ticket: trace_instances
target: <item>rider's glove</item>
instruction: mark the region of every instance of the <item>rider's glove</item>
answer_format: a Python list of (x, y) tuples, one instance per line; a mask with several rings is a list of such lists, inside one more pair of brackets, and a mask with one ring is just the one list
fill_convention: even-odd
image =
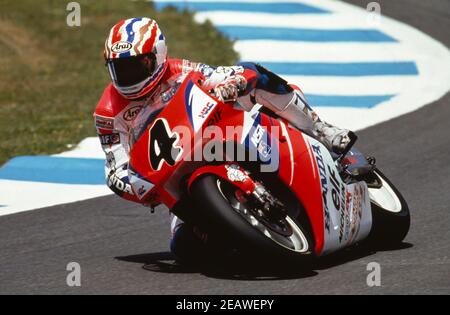
[(235, 75), (228, 78), (223, 82), (218, 84), (214, 89), (214, 94), (220, 101), (225, 102), (235, 102), (240, 94), (245, 91), (247, 84), (247, 80), (243, 76), (239, 75)]

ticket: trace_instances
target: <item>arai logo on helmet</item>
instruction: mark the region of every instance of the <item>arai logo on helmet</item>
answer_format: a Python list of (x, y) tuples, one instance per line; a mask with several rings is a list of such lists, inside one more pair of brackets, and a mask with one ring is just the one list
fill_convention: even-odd
[(114, 43), (112, 47), (111, 48), (112, 52), (117, 53), (123, 53), (128, 51), (132, 48), (132, 44), (130, 42), (124, 41), (121, 41)]

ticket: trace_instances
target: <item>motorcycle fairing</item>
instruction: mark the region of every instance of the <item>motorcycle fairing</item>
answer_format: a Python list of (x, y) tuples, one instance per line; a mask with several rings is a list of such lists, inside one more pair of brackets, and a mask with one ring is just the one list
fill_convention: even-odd
[(311, 145), (312, 151), (316, 159), (317, 171), (322, 194), (324, 226), (324, 245), (319, 255), (325, 255), (355, 243), (363, 239), (369, 234), (372, 224), (372, 217), (369, 194), (366, 182), (358, 182), (351, 184), (347, 184), (343, 182), (335, 163), (329, 152), (324, 145), (311, 137), (305, 136), (307, 140)]
[[(155, 196), (168, 207), (172, 208), (180, 197), (180, 185), (187, 174), (192, 175), (196, 169), (205, 165), (201, 162), (193, 162), (188, 157), (196, 147), (202, 146), (205, 139), (195, 137), (211, 124), (223, 130), (223, 141), (233, 141), (243, 144), (257, 132), (254, 127), (259, 125), (265, 128), (272, 152), (280, 163), (273, 175), (279, 177), (301, 202), (310, 220), (315, 243), (315, 254), (322, 255), (331, 252), (363, 238), (370, 230), (371, 218), (367, 187), (364, 183), (358, 183), (334, 193), (334, 197), (348, 194), (350, 199), (341, 210), (333, 207), (333, 193), (330, 176), (334, 173), (339, 186), (343, 184), (337, 173), (337, 169), (329, 152), (321, 143), (307, 136), (297, 129), (288, 125), (281, 119), (274, 119), (267, 115), (255, 111), (246, 112), (223, 103), (210, 96), (197, 85), (195, 74), (190, 74), (184, 81), (166, 107), (139, 133), (141, 137), (135, 141), (130, 153), (130, 164), (134, 172), (155, 186), (149, 191), (143, 193), (142, 200)], [(150, 137), (153, 126), (162, 119), (164, 128), (167, 140), (181, 152), (175, 161), (162, 161), (157, 170), (152, 167), (150, 152)], [(180, 138), (176, 131), (179, 126), (187, 128), (191, 135), (187, 141), (172, 141)], [(226, 135), (226, 126), (241, 126), (241, 131), (236, 135), (230, 136)], [(341, 241), (339, 241), (339, 224), (342, 213), (345, 220)], [(320, 170), (317, 159), (321, 159)], [(143, 110), (139, 115), (143, 115), (147, 111)], [(267, 143), (261, 149), (262, 153), (266, 147)], [(278, 134), (273, 133), (277, 126)], [(351, 213), (359, 214), (351, 217)], [(323, 174), (322, 179), (320, 173), (321, 169)], [(191, 145), (188, 149), (186, 143)], [(146, 121), (144, 116), (141, 121)], [(331, 172), (327, 169), (329, 165)]]

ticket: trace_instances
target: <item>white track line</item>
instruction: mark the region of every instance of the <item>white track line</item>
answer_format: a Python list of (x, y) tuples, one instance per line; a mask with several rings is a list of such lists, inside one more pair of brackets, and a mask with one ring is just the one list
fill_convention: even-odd
[(106, 185), (77, 185), (59, 184), (43, 183), (19, 181), (0, 180), (0, 185), (2, 192), (0, 204), (5, 206), (0, 207), (0, 216), (61, 204), (74, 202), (78, 201), (107, 195), (112, 193)]
[(418, 59), (430, 58), (430, 56), (419, 50), (411, 50), (410, 47), (396, 43), (367, 43), (361, 44), (344, 42), (340, 43), (331, 43), (292, 42), (284, 41), (260, 40), (237, 40), (234, 46), (235, 50), (239, 52), (242, 60), (261, 61), (305, 62), (364, 62), (387, 61), (411, 61)]
[(207, 12), (200, 12), (195, 15), (195, 20), (200, 23), (210, 20), (214, 25), (223, 26), (230, 25), (251, 26), (274, 27), (302, 28), (327, 29), (339, 30), (342, 29), (372, 29), (373, 26), (364, 15), (356, 16), (349, 14), (279, 14), (257, 13), (240, 12), (218, 11), (211, 11)]
[(356, 96), (365, 95), (386, 95), (397, 94), (403, 92), (408, 88), (415, 87), (422, 84), (421, 80), (416, 76), (393, 76), (363, 77), (365, 78), (358, 77), (304, 76), (283, 76), (288, 82), (299, 86), (305, 94), (341, 95), (352, 95)]
[(53, 155), (59, 157), (82, 158), (105, 159), (105, 155), (101, 147), (100, 142), (98, 137), (90, 137), (85, 139), (81, 142), (74, 148), (70, 151), (65, 152)]

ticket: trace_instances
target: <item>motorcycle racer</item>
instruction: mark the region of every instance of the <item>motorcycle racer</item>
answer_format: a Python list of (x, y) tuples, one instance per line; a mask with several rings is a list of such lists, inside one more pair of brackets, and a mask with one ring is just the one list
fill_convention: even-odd
[[(331, 125), (321, 120), (308, 104), (300, 89), (290, 85), (283, 79), (258, 64), (250, 63), (242, 63), (236, 66), (222, 66), (216, 67), (183, 59), (169, 58), (165, 38), (156, 21), (148, 18), (132, 18), (120, 21), (113, 26), (105, 43), (104, 56), (112, 83), (107, 86), (94, 112), (95, 125), (106, 159), (105, 170), (108, 187), (118, 195), (130, 201), (142, 203), (130, 185), (128, 170), (129, 134), (132, 122), (143, 107), (150, 107), (153, 112), (159, 113), (171, 99), (173, 88), (182, 82), (184, 77), (192, 71), (200, 72), (205, 79), (203, 85), (207, 90), (211, 90), (218, 99), (224, 102), (237, 103), (245, 110), (250, 110), (258, 103), (285, 119), (291, 124), (320, 141), (330, 150), (337, 153), (344, 151), (350, 142), (349, 131)], [(179, 226), (174, 217), (173, 227)]]

